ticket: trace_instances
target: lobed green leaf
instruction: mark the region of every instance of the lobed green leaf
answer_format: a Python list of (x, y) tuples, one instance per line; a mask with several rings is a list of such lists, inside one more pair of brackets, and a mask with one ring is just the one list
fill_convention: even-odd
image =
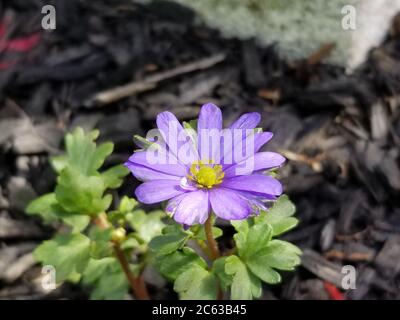
[(92, 216), (107, 210), (111, 203), (112, 199), (111, 195), (102, 196), (106, 188), (101, 177), (93, 176), (88, 177), (82, 174), (78, 171), (70, 167), (66, 167), (61, 173), (57, 180), (57, 185), (55, 191), (57, 201), (62, 207), (64, 209), (69, 212), (79, 214), (84, 214)]
[(215, 300), (217, 294), (218, 284), (216, 278), (214, 274), (198, 265), (195, 264), (185, 271), (178, 276), (174, 284), (174, 289), (179, 295), (181, 300)]
[(288, 231), (295, 227), (298, 223), (298, 219), (291, 217), (295, 214), (296, 209), (293, 203), (289, 199), (287, 195), (282, 195), (274, 204), (268, 211), (263, 211), (259, 216), (255, 218), (255, 223), (268, 223), (272, 226), (273, 230), (273, 236), (276, 236)]
[(90, 239), (82, 234), (74, 233), (76, 234), (58, 235), (53, 239), (46, 241), (35, 249), (34, 254), (35, 259), (46, 265), (52, 265), (56, 271), (56, 279), (59, 283), (75, 273), (81, 273), (86, 267), (90, 257)]
[(49, 223), (54, 221), (58, 219), (57, 215), (54, 212), (53, 205), (57, 204), (57, 202), (56, 197), (54, 193), (48, 193), (37, 198), (30, 202), (26, 209), (26, 213), (32, 215), (39, 215), (45, 222)]
[(93, 287), (93, 291), (91, 293), (91, 299), (98, 300), (98, 299), (117, 300), (124, 299), (129, 289), (129, 287), (124, 274), (117, 260), (111, 256), (106, 258), (97, 260), (93, 259), (90, 260), (87, 267), (83, 273), (82, 282), (84, 285)]
[(136, 232), (137, 236), (145, 243), (149, 243), (151, 239), (157, 236), (161, 235), (162, 231), (165, 226), (161, 219), (165, 215), (163, 211), (160, 210), (151, 212), (146, 214), (143, 210), (136, 210), (127, 214), (126, 215), (126, 220), (129, 224)]
[(205, 268), (208, 267), (206, 263), (195, 251), (187, 247), (185, 247), (182, 249), (166, 255), (160, 255), (156, 257), (156, 263), (161, 274), (168, 279), (173, 281), (177, 279), (177, 277), (185, 271), (195, 265)]
[(232, 276), (231, 291), (231, 299), (236, 300), (249, 300), (260, 297), (262, 292), (261, 281), (249, 271), (246, 265), (238, 256), (232, 255), (227, 258), (225, 262), (225, 273)]

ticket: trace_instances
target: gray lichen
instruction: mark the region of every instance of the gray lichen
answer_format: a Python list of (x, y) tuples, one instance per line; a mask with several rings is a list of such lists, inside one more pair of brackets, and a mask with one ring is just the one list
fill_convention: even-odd
[[(172, 0), (180, 4), (191, 8), (198, 13), (200, 19), (209, 26), (220, 30), (223, 36), (230, 38), (248, 39), (253, 37), (262, 45), (275, 44), (281, 55), (290, 60), (303, 58), (308, 56), (323, 45), (334, 42), (335, 48), (329, 58), (329, 62), (353, 68), (363, 62), (369, 50), (380, 43), (389, 28), (390, 22), (397, 10), (400, 10), (400, 0), (394, 0)], [(345, 30), (342, 26), (342, 20), (346, 17), (342, 10), (347, 5), (355, 6), (356, 20), (360, 22), (356, 30)], [(368, 11), (364, 8), (374, 8)], [(151, 0), (139, 0), (142, 2)]]

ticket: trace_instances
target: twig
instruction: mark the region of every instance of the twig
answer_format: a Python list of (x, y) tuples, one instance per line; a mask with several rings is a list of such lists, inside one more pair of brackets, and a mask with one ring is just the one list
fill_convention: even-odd
[(40, 141), (45, 149), (50, 153), (55, 154), (59, 154), (60, 150), (57, 149), (48, 144), (37, 131), (30, 117), (15, 101), (10, 99), (6, 99), (6, 101), (7, 105), (16, 111), (26, 122), (32, 134), (36, 136)]
[(175, 68), (154, 74), (147, 77), (142, 80), (133, 82), (97, 93), (85, 103), (86, 106), (97, 105), (106, 105), (135, 94), (150, 90), (156, 87), (157, 83), (177, 76), (199, 70), (207, 69), (221, 62), (226, 58), (225, 54), (221, 53), (215, 55), (182, 65)]
[[(135, 277), (131, 270), (130, 271), (129, 263), (127, 259), (118, 242), (113, 242), (113, 246), (115, 254), (128, 281), (134, 293), (136, 298), (140, 300), (149, 300), (150, 298), (147, 289), (143, 280), (141, 276)], [(110, 224), (105, 213), (101, 213), (94, 219), (94, 223), (101, 229), (106, 229), (110, 227)]]

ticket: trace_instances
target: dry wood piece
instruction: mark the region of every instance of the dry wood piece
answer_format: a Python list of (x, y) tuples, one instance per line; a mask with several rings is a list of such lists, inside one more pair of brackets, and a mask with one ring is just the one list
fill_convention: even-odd
[(330, 248), (332, 244), (335, 237), (335, 231), (336, 223), (334, 219), (329, 219), (328, 221), (323, 228), (321, 232), (320, 245), (320, 246), (323, 252)]
[(333, 259), (344, 260), (354, 262), (366, 262), (373, 261), (376, 253), (374, 249), (368, 247), (361, 243), (355, 242), (350, 242), (345, 244), (343, 250), (337, 249), (339, 248), (334, 248), (325, 253), (324, 255), (326, 258)]
[(152, 89), (156, 87), (157, 83), (177, 76), (199, 70), (203, 70), (211, 67), (225, 60), (226, 55), (222, 53), (206, 58), (202, 59), (176, 67), (176, 68), (154, 74), (149, 76), (142, 80), (133, 82), (128, 84), (107, 90), (98, 93), (84, 104), (89, 106), (93, 104), (106, 105), (132, 95)]
[(9, 283), (13, 282), (16, 280), (31, 267), (36, 264), (36, 262), (31, 252), (22, 256), (16, 260), (16, 261), (9, 265), (8, 269), (1, 275), (0, 274), (0, 278)]
[(354, 300), (358, 300), (364, 298), (368, 292), (376, 277), (376, 272), (371, 268), (368, 267), (361, 271), (361, 272), (356, 281), (356, 289), (354, 290), (349, 290), (347, 295), (350, 299)]
[(385, 243), (382, 249), (377, 256), (375, 260), (375, 264), (379, 266), (386, 275), (391, 276), (398, 274), (400, 271), (400, 236), (391, 236)]
[(29, 239), (41, 237), (43, 234), (39, 228), (30, 222), (24, 221), (14, 220), (5, 216), (0, 216), (0, 239)]
[(2, 248), (0, 250), (0, 275), (2, 275), (5, 270), (7, 270), (8, 266), (13, 263), (14, 263), (17, 258), (21, 255), (33, 250), (36, 244), (32, 242), (25, 242), (25, 243)]
[(302, 257), (302, 266), (320, 278), (329, 282), (341, 288), (343, 275), (341, 272), (341, 266), (337, 264), (331, 262), (327, 260), (316, 252), (309, 249), (304, 249)]

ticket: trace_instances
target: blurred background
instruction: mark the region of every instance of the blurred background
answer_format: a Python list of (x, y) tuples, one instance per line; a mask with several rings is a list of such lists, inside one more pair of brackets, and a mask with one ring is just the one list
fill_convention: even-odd
[[(78, 284), (65, 283), (48, 293), (41, 288), (41, 269), (32, 258), (32, 251), (42, 241), (51, 237), (61, 226), (44, 226), (39, 219), (27, 216), (24, 211), (28, 201), (53, 189), (55, 177), (47, 158), (62, 151), (62, 138), (66, 132), (77, 126), (101, 129), (100, 139), (116, 142), (116, 149), (107, 166), (125, 161), (133, 150), (132, 134), (143, 134), (154, 126), (155, 115), (164, 110), (171, 110), (181, 120), (194, 119), (203, 103), (213, 102), (222, 108), (227, 125), (244, 112), (255, 111), (262, 113), (262, 127), (276, 135), (266, 148), (282, 153), (289, 161), (279, 174), (286, 192), (296, 204), (300, 225), (283, 238), (303, 248), (302, 264), (295, 272), (286, 274), (281, 285), (264, 287), (263, 299), (400, 299), (400, 154), (400, 14), (400, 1), (380, 0), (366, 1), (208, 0), (145, 1), (115, 0), (111, 1), (67, 0), (0, 0), (0, 299), (88, 299), (88, 290)], [(171, 286), (148, 272), (147, 276), (154, 298), (176, 299)], [(354, 265), (357, 277), (356, 290), (342, 290), (343, 265)], [(130, 178), (115, 196), (132, 195), (135, 185)]]

